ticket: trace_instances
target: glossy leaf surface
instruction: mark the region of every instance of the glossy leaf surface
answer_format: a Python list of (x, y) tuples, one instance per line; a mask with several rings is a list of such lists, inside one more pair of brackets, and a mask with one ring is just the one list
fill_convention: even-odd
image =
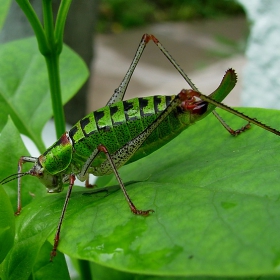
[[(0, 129), (7, 123), (7, 116), (10, 115), (20, 132), (30, 137), (41, 151), (44, 146), (41, 139), (41, 133), (45, 123), (49, 120), (52, 115), (52, 111), (48, 80), (45, 62), (43, 56), (39, 53), (36, 40), (32, 37), (18, 41), (14, 41), (0, 46)], [(82, 85), (88, 76), (88, 71), (83, 61), (65, 45), (60, 60), (60, 66), (62, 90), (62, 98), (64, 104), (72, 97)]]
[[(76, 188), (71, 198), (62, 229), (59, 250), (73, 257), (90, 260), (109, 267), (131, 273), (145, 274), (161, 276), (219, 276), (223, 278), (229, 276), (280, 275), (280, 207), (279, 158), (280, 138), (256, 126), (237, 137), (230, 136), (212, 115), (188, 129), (168, 144), (148, 157), (124, 167), (119, 171), (136, 206), (142, 209), (154, 209), (155, 213), (147, 217), (134, 216), (129, 210), (122, 193), (116, 186), (115, 180), (111, 182), (107, 191), (85, 195), (85, 190)], [(17, 218), (17, 230), (18, 238), (14, 247), (21, 246), (21, 250), (26, 250), (22, 258), (27, 260), (39, 239), (52, 241), (65, 197), (66, 192), (37, 199), (24, 208), (21, 216)], [(280, 121), (279, 111), (259, 109), (242, 109), (242, 111), (278, 129)], [(245, 125), (243, 121), (226, 113), (223, 117), (235, 128)], [(15, 251), (11, 251), (11, 258), (15, 264), (18, 257)], [(27, 238), (33, 245), (25, 246), (24, 242)]]

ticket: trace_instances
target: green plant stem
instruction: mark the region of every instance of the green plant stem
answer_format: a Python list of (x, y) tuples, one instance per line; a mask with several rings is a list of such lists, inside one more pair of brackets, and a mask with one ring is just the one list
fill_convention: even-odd
[(63, 35), (66, 18), (72, 0), (62, 0), (60, 6), (58, 16), (58, 20), (56, 24), (56, 31), (55, 33), (54, 28), (52, 6), (52, 0), (42, 0), (43, 6), (44, 30), (31, 4), (26, 0), (16, 0), (19, 5), (25, 14), (31, 25), (37, 38), (39, 49), (46, 61), (49, 78), (51, 96), (52, 100), (53, 114), (55, 123), (57, 139), (65, 132), (65, 118), (62, 103), (60, 82), (59, 63), (59, 56), (62, 50), (63, 44)]
[(61, 96), (60, 80), (59, 69), (59, 55), (57, 54), (52, 54), (48, 56), (45, 56), (45, 59), (47, 66), (49, 78), (50, 88), (52, 103), (53, 112), (56, 130), (56, 134), (58, 139), (65, 131), (65, 121), (62, 103)]
[(54, 35), (53, 16), (52, 5), (52, 0), (43, 0), (43, 17), (45, 34), (48, 43), (50, 47), (50, 51), (53, 52), (55, 49), (56, 48)]
[(16, 0), (16, 1), (24, 13), (31, 25), (37, 38), (38, 44), (39, 49), (42, 54), (48, 52), (49, 50), (48, 42), (47, 41), (44, 30), (33, 8), (29, 2), (30, 1), (22, 0)]
[(69, 8), (71, 4), (72, 0), (62, 0), (60, 5), (59, 8), (57, 15), (55, 27), (54, 35), (57, 41), (56, 40), (57, 46), (57, 51), (60, 53), (62, 49), (63, 43), (63, 37), (65, 24)]
[[(44, 19), (45, 35), (47, 39), (48, 44), (50, 48), (50, 52), (44, 54), (47, 66), (49, 79), (51, 96), (52, 102), (53, 114), (55, 123), (56, 133), (58, 139), (65, 131), (65, 120), (62, 102), (61, 93), (60, 81), (59, 64), (59, 56), (62, 50), (63, 40), (59, 40), (61, 45), (57, 44), (57, 38), (55, 38), (53, 21), (52, 0), (43, 0), (43, 15)], [(63, 37), (63, 31), (61, 35)], [(65, 17), (67, 16), (65, 13)]]

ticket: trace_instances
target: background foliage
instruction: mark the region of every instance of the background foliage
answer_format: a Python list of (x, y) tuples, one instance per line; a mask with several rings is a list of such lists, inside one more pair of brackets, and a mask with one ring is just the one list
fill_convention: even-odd
[(101, 0), (99, 8), (99, 19), (97, 25), (97, 30), (100, 32), (119, 32), (127, 28), (142, 26), (150, 23), (166, 21), (184, 21), (224, 17), (232, 15), (244, 14), (242, 7), (234, 1), (222, 0), (178, 0), (174, 1), (170, 0), (137, 0), (133, 1), (125, 0)]

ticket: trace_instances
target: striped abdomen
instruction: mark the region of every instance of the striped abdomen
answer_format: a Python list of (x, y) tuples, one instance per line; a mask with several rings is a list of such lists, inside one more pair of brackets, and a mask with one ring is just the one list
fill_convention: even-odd
[[(147, 128), (170, 103), (175, 96), (154, 96), (150, 97), (136, 98), (125, 101), (118, 102), (100, 109), (89, 114), (78, 122), (68, 133), (73, 142), (75, 152), (74, 157), (87, 159), (96, 147), (101, 144), (105, 146), (112, 155), (114, 153), (128, 142), (139, 135), (145, 128)], [(140, 148), (133, 156), (130, 160), (130, 162), (142, 157), (152, 152), (173, 138), (171, 135), (177, 131), (182, 130), (182, 126), (176, 117), (177, 113), (175, 110), (174, 114), (170, 114), (147, 139)], [(92, 163), (96, 166), (99, 165), (98, 159)]]

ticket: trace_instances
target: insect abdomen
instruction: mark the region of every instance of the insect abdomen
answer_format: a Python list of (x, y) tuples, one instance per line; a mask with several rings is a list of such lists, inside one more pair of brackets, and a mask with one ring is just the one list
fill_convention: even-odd
[[(112, 155), (114, 153), (128, 142), (139, 135), (143, 130), (149, 126), (168, 105), (175, 96), (153, 96), (151, 97), (135, 98), (125, 101), (117, 102), (111, 105), (102, 108), (89, 114), (78, 122), (69, 132), (69, 135), (72, 139), (75, 152), (74, 154), (85, 159), (88, 158), (96, 147), (101, 144), (105, 146)], [(179, 122), (170, 120), (171, 116), (170, 116), (158, 126), (158, 127), (147, 139), (142, 146), (146, 146), (159, 140), (159, 138), (165, 138), (173, 129), (172, 125), (179, 125)], [(97, 158), (92, 165), (99, 165)]]

